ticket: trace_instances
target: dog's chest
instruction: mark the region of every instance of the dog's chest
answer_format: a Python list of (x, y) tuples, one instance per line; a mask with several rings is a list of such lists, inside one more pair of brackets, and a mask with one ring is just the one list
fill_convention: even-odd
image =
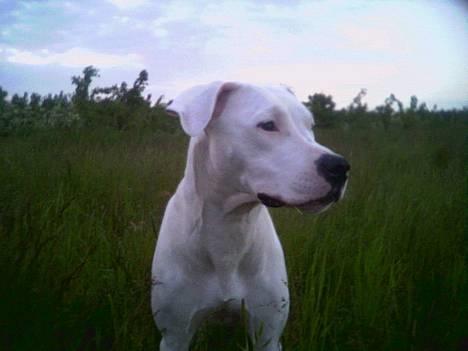
[(200, 254), (207, 267), (207, 278), (211, 281), (210, 283), (216, 285), (221, 293), (221, 297), (227, 299), (236, 297), (242, 295), (243, 287), (245, 283), (245, 277), (254, 274), (261, 266), (259, 261), (262, 257), (261, 250), (262, 242), (258, 240), (258, 233), (255, 225), (247, 221), (238, 221), (234, 223), (218, 223), (214, 226), (202, 226), (200, 236), (202, 238)]

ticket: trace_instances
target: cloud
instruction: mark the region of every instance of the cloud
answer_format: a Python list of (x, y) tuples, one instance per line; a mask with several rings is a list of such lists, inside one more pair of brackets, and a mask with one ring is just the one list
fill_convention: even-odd
[(169, 33), (167, 29), (156, 26), (152, 29), (152, 31), (153, 35), (158, 38), (162, 38), (168, 36)]
[(151, 31), (154, 36), (159, 38), (167, 36), (169, 33), (167, 26), (175, 23), (188, 22), (192, 22), (196, 20), (196, 12), (194, 7), (190, 4), (177, 1), (165, 3), (162, 7), (159, 15), (150, 23), (149, 27)]
[(108, 0), (106, 1), (117, 7), (121, 10), (131, 9), (135, 8), (140, 7), (147, 4), (149, 0)]
[(121, 24), (125, 24), (129, 23), (130, 19), (128, 16), (113, 16), (112, 19), (120, 23)]
[(88, 65), (94, 65), (101, 68), (118, 67), (124, 66), (138, 68), (143, 66), (141, 57), (136, 54), (127, 54), (123, 55), (102, 53), (83, 48), (74, 47), (61, 53), (50, 52), (46, 49), (33, 52), (34, 51), (21, 50), (13, 48), (9, 48), (5, 49), (6, 54), (5, 60), (10, 63), (29, 65), (48, 65), (53, 64), (68, 67), (82, 67)]

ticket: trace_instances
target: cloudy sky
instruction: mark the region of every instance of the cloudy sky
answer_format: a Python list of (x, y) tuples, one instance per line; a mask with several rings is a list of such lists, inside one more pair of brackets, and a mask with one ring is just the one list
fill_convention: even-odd
[(171, 98), (180, 91), (195, 84), (218, 80), (237, 80), (258, 83), (282, 83), (290, 86), (302, 100), (314, 92), (324, 92), (333, 95), (339, 106), (347, 105), (361, 88), (368, 88), (367, 102), (372, 106), (380, 103), (392, 92), (406, 103), (413, 94), (431, 105), (447, 108), (468, 105), (468, 6), (460, 0), (344, 1), (293, 0), (229, 1), (82, 0), (78, 1), (44, 0), (28, 1), (0, 0), (0, 84), (10, 92), (36, 91), (40, 93), (72, 91), (70, 76), (79, 74), (87, 64), (99, 67), (101, 77), (95, 81), (95, 85), (105, 86), (124, 81), (133, 82), (142, 68), (148, 69), (150, 79), (149, 92)]

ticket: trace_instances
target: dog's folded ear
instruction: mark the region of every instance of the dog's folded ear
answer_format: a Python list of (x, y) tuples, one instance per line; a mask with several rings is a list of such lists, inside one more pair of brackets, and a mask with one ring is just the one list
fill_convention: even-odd
[(225, 96), (231, 91), (239, 87), (239, 83), (227, 82), (221, 82), (217, 81), (209, 84), (196, 86), (183, 92), (178, 96), (167, 106), (166, 111), (171, 116), (179, 116), (183, 130), (189, 135), (193, 137), (202, 133), (210, 121), (218, 116), (222, 111), (226, 101)]

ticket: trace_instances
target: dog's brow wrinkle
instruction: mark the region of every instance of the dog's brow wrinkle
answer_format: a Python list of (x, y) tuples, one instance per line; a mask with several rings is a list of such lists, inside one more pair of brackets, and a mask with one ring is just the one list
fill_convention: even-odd
[(290, 93), (295, 96), (296, 96), (293, 90), (289, 86), (282, 84), (283, 87)]

